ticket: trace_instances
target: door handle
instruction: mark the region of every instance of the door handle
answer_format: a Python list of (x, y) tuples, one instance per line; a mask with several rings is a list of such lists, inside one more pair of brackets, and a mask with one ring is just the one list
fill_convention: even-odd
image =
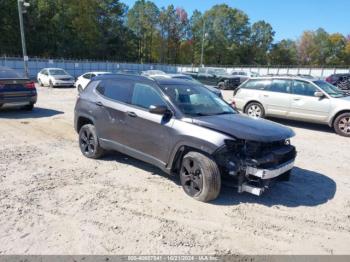
[(94, 103), (97, 104), (95, 105), (102, 107), (103, 105), (103, 103), (99, 101), (98, 101)]
[(137, 114), (135, 112), (127, 111), (128, 116), (133, 117), (137, 117)]
[(269, 97), (269, 95), (262, 95), (265, 97)]
[(300, 98), (295, 98), (292, 100), (296, 101), (300, 101), (302, 99)]

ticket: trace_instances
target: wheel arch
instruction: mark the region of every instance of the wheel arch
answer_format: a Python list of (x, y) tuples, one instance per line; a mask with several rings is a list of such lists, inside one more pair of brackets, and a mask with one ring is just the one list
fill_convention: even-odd
[(265, 108), (263, 104), (257, 100), (251, 100), (249, 101), (245, 104), (243, 108), (243, 111), (245, 114), (247, 106), (252, 103), (256, 103), (260, 104), (263, 108), (265, 111)]
[(95, 125), (95, 124), (94, 120), (90, 117), (85, 115), (81, 115), (77, 117), (76, 124), (76, 130), (78, 134), (80, 130), (84, 125), (89, 124)]
[(337, 117), (342, 114), (346, 113), (350, 113), (350, 109), (345, 109), (343, 110), (338, 111), (335, 115), (334, 113), (334, 115), (331, 119), (331, 121), (329, 123), (330, 126), (333, 127), (334, 127), (334, 123)]

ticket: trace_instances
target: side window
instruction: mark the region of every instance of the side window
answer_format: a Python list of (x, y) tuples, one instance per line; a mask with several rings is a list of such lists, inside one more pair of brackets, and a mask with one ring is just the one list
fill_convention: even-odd
[(42, 70), (41, 74), (42, 73), (44, 75), (48, 75), (47, 70)]
[(163, 100), (158, 92), (152, 87), (148, 85), (139, 83), (136, 83), (133, 90), (133, 96), (132, 94), (131, 104), (147, 109), (152, 105), (166, 105), (166, 104)]
[(311, 84), (307, 82), (301, 81), (294, 81), (293, 87), (292, 89), (292, 93), (297, 95), (310, 96), (314, 96), (314, 94), (317, 90), (317, 88)]
[(96, 76), (95, 74), (91, 74), (90, 79)]
[(271, 85), (268, 87), (267, 91), (283, 93), (289, 93), (290, 91), (290, 87), (291, 87), (293, 82), (290, 80), (274, 79), (276, 80), (273, 80)]
[(130, 100), (132, 92), (133, 86), (133, 82), (129, 80), (120, 80), (108, 79), (110, 80), (105, 80), (101, 81), (99, 85), (96, 89), (100, 94), (110, 99), (121, 102), (126, 103), (130, 103)]
[(271, 81), (269, 80), (251, 80), (244, 84), (245, 85), (241, 88), (250, 89), (261, 90), (265, 90), (271, 83)]

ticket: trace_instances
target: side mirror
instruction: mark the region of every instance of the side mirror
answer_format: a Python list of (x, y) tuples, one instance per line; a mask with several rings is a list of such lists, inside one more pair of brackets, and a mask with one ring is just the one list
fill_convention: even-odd
[(163, 115), (170, 113), (170, 111), (167, 106), (161, 105), (151, 105), (149, 108), (149, 112), (154, 114)]
[(78, 93), (81, 93), (83, 90), (81, 86), (80, 85), (77, 87)]
[(325, 95), (322, 93), (324, 92), (316, 91), (314, 94), (315, 97), (323, 98)]

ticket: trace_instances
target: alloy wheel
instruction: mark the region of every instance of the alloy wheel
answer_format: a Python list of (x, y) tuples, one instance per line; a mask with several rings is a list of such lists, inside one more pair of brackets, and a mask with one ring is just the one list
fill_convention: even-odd
[(261, 118), (262, 114), (262, 112), (261, 108), (257, 105), (253, 104), (255, 105), (252, 105), (248, 108), (247, 113), (249, 116), (257, 118)]
[(84, 153), (85, 154), (93, 154), (95, 150), (96, 146), (95, 144), (95, 140), (93, 134), (88, 131), (89, 130), (84, 130), (81, 135), (80, 138), (80, 142), (82, 150)]
[(193, 159), (189, 158), (190, 159), (184, 159), (182, 165), (182, 167), (180, 175), (182, 185), (184, 189), (187, 194), (193, 197), (198, 195), (201, 193), (203, 186), (203, 175), (200, 167), (197, 161)]
[(347, 135), (350, 135), (350, 117), (348, 116), (346, 116), (342, 118), (339, 121), (338, 126), (340, 131)]

